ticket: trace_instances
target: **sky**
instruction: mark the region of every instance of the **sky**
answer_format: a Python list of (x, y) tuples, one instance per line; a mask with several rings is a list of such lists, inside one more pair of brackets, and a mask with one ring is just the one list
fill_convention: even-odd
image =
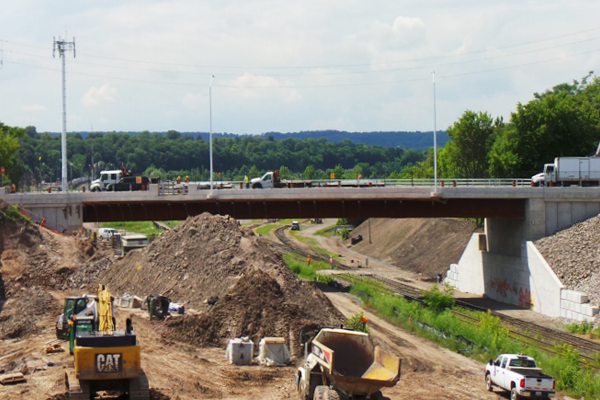
[(240, 134), (258, 134), (271, 131), (288, 132), (331, 129), (352, 131), (426, 131), (447, 129), (467, 110), (487, 112), (508, 122), (518, 103), (528, 103), (536, 92), (542, 92), (558, 84), (578, 80), (600, 67), (600, 2), (583, 0), (452, 0), (405, 1), (307, 0), (236, 0), (104, 1), (4, 0), (0, 12), (0, 122), (12, 126), (35, 126), (38, 131), (60, 132), (62, 128), (62, 62), (58, 53), (53, 57), (53, 40), (75, 41), (75, 53), (65, 51), (67, 131), (152, 131), (209, 132), (224, 132)]

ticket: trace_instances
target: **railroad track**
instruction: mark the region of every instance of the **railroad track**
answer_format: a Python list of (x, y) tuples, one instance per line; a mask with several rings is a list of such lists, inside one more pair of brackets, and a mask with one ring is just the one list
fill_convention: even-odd
[[(581, 358), (589, 363), (596, 363), (595, 354), (600, 354), (600, 344), (590, 340), (566, 333), (561, 331), (511, 317), (501, 313), (491, 311), (492, 315), (499, 318), (509, 330), (509, 334), (512, 338), (526, 344), (538, 346), (543, 351), (556, 354), (555, 348), (555, 344), (561, 344), (565, 343), (570, 345), (580, 353)], [(388, 278), (372, 275), (370, 278), (383, 283), (391, 290), (405, 297), (411, 297), (416, 300), (420, 301), (421, 294), (419, 290), (407, 285)], [(455, 304), (467, 309), (486, 313), (488, 310), (474, 305), (463, 300), (455, 300)], [(459, 315), (464, 319), (468, 319), (479, 322), (476, 318), (454, 311), (454, 314)]]
[[(534, 345), (546, 352), (556, 354), (555, 345), (568, 344), (580, 353), (582, 363), (598, 370), (597, 366), (589, 364), (597, 364), (596, 355), (600, 354), (600, 343), (554, 329), (530, 322), (517, 319), (498, 312), (491, 311), (492, 315), (499, 318), (509, 331), (509, 335), (515, 340), (528, 345)], [(387, 289), (412, 301), (421, 301), (422, 294), (421, 290), (389, 278), (372, 274), (360, 276), (383, 283)], [(291, 241), (284, 232), (291, 225), (285, 225), (276, 229), (275, 234), (285, 247), (291, 251), (306, 257), (309, 253), (313, 259), (329, 262), (328, 258), (320, 254), (310, 252)], [(455, 304), (467, 309), (482, 312), (489, 311), (463, 300), (455, 300)], [(479, 323), (478, 319), (453, 310), (453, 313), (465, 320), (469, 320), (474, 323)], [(334, 264), (341, 270), (349, 270), (354, 269), (335, 260)], [(342, 274), (339, 279), (345, 278)]]
[[(275, 234), (285, 247), (289, 248), (291, 252), (298, 254), (302, 256), (307, 257), (309, 254), (313, 260), (317, 260), (329, 263), (329, 258), (321, 254), (306, 250), (304, 247), (299, 246), (289, 239), (285, 233), (285, 230), (289, 229), (292, 225), (283, 225), (275, 230)], [(338, 270), (352, 270), (353, 268), (347, 266), (334, 259), (334, 266), (338, 268)]]

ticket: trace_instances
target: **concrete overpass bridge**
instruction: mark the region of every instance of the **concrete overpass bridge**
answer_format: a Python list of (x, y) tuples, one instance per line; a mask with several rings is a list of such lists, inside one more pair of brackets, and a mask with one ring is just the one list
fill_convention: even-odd
[[(568, 187), (493, 186), (461, 187), (347, 187), (272, 189), (255, 190), (247, 189), (215, 189), (212, 194), (190, 183), (188, 194), (168, 195), (159, 192), (155, 184), (150, 191), (137, 192), (0, 194), (3, 199), (11, 204), (17, 204), (30, 211), (37, 219), (46, 218), (48, 225), (72, 231), (78, 230), (83, 222), (105, 222), (135, 220), (176, 220), (206, 212), (223, 215), (227, 214), (239, 219), (302, 218), (429, 218), (470, 217), (485, 218), (485, 231), (481, 234), (474, 234), (460, 261), (448, 274), (449, 280), (461, 291), (482, 294), (497, 300), (530, 308), (552, 316), (568, 316), (563, 297), (567, 292), (531, 242), (554, 233), (600, 213), (600, 188)], [(577, 315), (577, 319), (590, 312), (589, 308)]]

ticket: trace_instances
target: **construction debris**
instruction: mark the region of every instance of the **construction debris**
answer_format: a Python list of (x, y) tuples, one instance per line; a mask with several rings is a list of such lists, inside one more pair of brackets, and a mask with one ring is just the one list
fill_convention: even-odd
[(63, 341), (56, 339), (45, 343), (45, 347), (44, 347), (46, 354), (56, 353), (60, 352), (64, 352), (64, 349), (60, 346), (62, 346)]
[(0, 384), (5, 385), (9, 384), (13, 384), (22, 382), (26, 382), (26, 379), (22, 373), (10, 373), (12, 374), (8, 374), (0, 375)]

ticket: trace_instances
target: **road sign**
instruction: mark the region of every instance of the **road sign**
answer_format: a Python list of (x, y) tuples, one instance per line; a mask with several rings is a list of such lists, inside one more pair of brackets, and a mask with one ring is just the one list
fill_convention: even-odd
[(6, 168), (2, 167), (0, 169), (1, 174), (4, 175), (5, 173), (5, 169)]

